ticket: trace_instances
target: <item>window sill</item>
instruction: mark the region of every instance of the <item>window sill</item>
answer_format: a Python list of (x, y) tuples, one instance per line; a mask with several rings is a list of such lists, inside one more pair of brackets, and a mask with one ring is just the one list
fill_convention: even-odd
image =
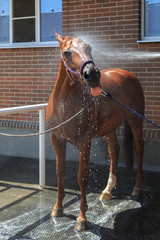
[(160, 38), (159, 40), (153, 40), (149, 39), (151, 40), (137, 40), (137, 43), (157, 43), (155, 42), (159, 43), (160, 42)]
[(57, 47), (59, 46), (58, 41), (54, 41), (56, 42), (50, 42), (36, 43), (37, 42), (31, 43), (21, 43), (5, 44), (0, 44), (0, 49), (16, 48), (32, 48), (47, 47)]

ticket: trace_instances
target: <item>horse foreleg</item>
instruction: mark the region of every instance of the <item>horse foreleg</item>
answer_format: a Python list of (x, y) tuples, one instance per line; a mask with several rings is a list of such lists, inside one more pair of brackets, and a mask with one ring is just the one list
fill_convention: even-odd
[(57, 140), (55, 136), (51, 133), (51, 142), (56, 153), (56, 165), (57, 183), (57, 201), (55, 205), (54, 206), (51, 216), (57, 217), (61, 217), (63, 214), (63, 200), (65, 195), (64, 192), (64, 181), (65, 169), (65, 165), (66, 147), (66, 143), (62, 143)]
[(79, 215), (77, 219), (77, 222), (75, 226), (75, 230), (79, 231), (83, 231), (86, 230), (87, 227), (85, 214), (88, 208), (86, 198), (86, 190), (88, 182), (88, 165), (90, 154), (91, 145), (91, 141), (88, 141), (79, 146), (79, 164), (78, 177), (77, 177), (81, 192), (81, 196), (80, 211)]
[(110, 158), (110, 170), (108, 182), (106, 187), (101, 194), (99, 199), (102, 201), (104, 200), (108, 200), (112, 198), (112, 193), (111, 195), (112, 190), (116, 185), (117, 176), (116, 178), (117, 171), (117, 166), (119, 154), (120, 148), (118, 143), (117, 138), (115, 133), (112, 133), (104, 137), (108, 145), (108, 147)]

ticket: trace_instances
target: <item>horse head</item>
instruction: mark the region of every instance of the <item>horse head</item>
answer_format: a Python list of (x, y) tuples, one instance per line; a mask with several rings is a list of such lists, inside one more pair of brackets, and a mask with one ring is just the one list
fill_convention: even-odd
[(94, 96), (98, 96), (101, 92), (100, 84), (100, 80), (101, 74), (98, 68), (96, 68), (95, 63), (94, 65), (93, 58), (91, 52), (91, 46), (80, 39), (78, 38), (66, 37), (64, 38), (57, 33), (56, 32), (56, 37), (59, 43), (59, 44), (61, 51), (61, 56), (62, 58), (68, 74), (71, 79), (82, 84), (87, 84), (87, 85), (91, 90), (91, 94)]

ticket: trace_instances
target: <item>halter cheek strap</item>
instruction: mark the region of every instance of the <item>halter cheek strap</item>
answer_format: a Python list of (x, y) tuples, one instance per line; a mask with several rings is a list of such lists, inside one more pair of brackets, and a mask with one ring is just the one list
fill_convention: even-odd
[(77, 76), (80, 76), (81, 79), (84, 79), (82, 78), (83, 70), (86, 64), (91, 63), (93, 63), (95, 65), (92, 59), (87, 59), (82, 62), (80, 69), (80, 71), (78, 72), (72, 69), (67, 65), (62, 52), (61, 50), (61, 56), (65, 67), (68, 75), (71, 80), (77, 83), (79, 83), (79, 81), (75, 80), (71, 75), (71, 73)]

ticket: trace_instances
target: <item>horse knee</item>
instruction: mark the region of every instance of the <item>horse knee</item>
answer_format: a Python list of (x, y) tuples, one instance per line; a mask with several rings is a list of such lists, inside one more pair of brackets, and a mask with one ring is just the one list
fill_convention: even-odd
[(65, 173), (65, 169), (63, 168), (56, 168), (56, 174), (58, 178), (64, 178)]
[(79, 186), (83, 188), (87, 186), (88, 182), (88, 176), (84, 175), (86, 176), (78, 174), (78, 178), (77, 176)]
[(119, 144), (116, 136), (115, 133), (113, 133), (104, 137), (108, 145), (108, 148), (110, 157), (114, 158), (118, 158), (120, 150), (120, 146)]

